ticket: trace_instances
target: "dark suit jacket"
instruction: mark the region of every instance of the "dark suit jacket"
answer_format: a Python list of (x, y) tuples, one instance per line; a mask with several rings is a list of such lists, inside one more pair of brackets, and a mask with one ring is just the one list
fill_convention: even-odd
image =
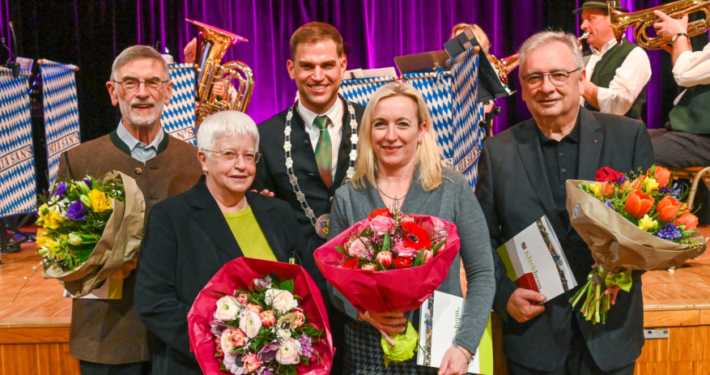
[[(79, 179), (88, 174), (99, 177), (112, 170), (119, 170), (135, 179), (145, 198), (147, 215), (156, 203), (171, 196), (187, 191), (199, 178), (202, 173), (196, 154), (196, 148), (178, 139), (166, 134), (159, 146), (157, 155), (144, 163), (132, 158), (128, 147), (115, 132), (82, 144), (64, 153), (60, 160), (58, 177)], [(70, 345), (69, 354), (84, 361), (106, 364), (123, 364), (151, 360), (148, 348), (148, 331), (138, 318), (134, 306), (134, 291), (136, 275), (134, 271), (123, 282), (123, 298), (118, 300), (73, 299)]]
[[(308, 204), (316, 217), (330, 213), (333, 196), (345, 179), (350, 159), (352, 130), (347, 105), (344, 104), (344, 111), (342, 135), (338, 157), (338, 164), (332, 186), (329, 189), (320, 176), (312, 145), (303, 120), (295, 108), (292, 120), (292, 133), (291, 137), (293, 168), (298, 180), (298, 184), (305, 196)], [(267, 189), (273, 192), (276, 198), (288, 202), (303, 234), (309, 245), (311, 254), (318, 247), (324, 244), (326, 240), (319, 237), (296, 197), (285, 167), (284, 132), (288, 109), (259, 124), (260, 142), (260, 151), (262, 158), (257, 165), (257, 172), (253, 187), (259, 191)], [(304, 259), (302, 263), (326, 296), (325, 281), (314, 261)], [(353, 103), (358, 125), (365, 110), (363, 106)]]
[[(640, 272), (634, 272), (634, 285), (630, 293), (621, 292), (608, 314), (606, 324), (593, 325), (585, 320), (578, 311), (573, 311), (569, 299), (584, 283), (594, 261), (587, 246), (569, 223), (569, 218), (556, 214), (556, 207), (543, 164), (542, 151), (533, 118), (487, 140), (484, 145), (479, 164), (479, 176), (476, 193), (488, 223), (496, 266), (496, 293), (493, 308), (503, 319), (504, 350), (508, 360), (530, 368), (551, 371), (564, 364), (572, 334), (572, 314), (574, 313), (594, 360), (601, 369), (607, 371), (619, 368), (636, 360), (644, 344), (643, 329), (643, 306)], [(545, 311), (528, 322), (519, 323), (507, 314), (506, 305), (516, 286), (506, 275), (505, 267), (495, 249), (544, 215), (548, 217), (559, 239), (579, 286), (565, 295), (559, 296), (545, 303)], [(578, 179), (593, 180), (598, 169), (607, 166), (624, 173), (648, 169), (654, 162), (650, 139), (643, 123), (620, 116), (599, 113), (580, 108), (580, 131)]]
[[(228, 262), (243, 255), (241, 250), (223, 214), (206, 185), (204, 176), (191, 190), (157, 204), (149, 216), (147, 229), (138, 261), (135, 304), (139, 316), (146, 326), (162, 343), (155, 350), (153, 357), (153, 374), (201, 374), (200, 368), (190, 350), (188, 334), (187, 315), (196, 297), (211, 278)], [(294, 231), (296, 224), (289, 206), (281, 201), (254, 193), (247, 193), (247, 199), (270, 246), (279, 261), (288, 262), (291, 256), (306, 250), (306, 244), (299, 231)]]

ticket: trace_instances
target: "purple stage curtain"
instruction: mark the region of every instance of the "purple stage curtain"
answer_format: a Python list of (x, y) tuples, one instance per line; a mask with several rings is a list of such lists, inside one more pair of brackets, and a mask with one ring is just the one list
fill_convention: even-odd
[[(104, 88), (113, 58), (123, 49), (133, 44), (160, 45), (167, 48), (177, 61), (182, 61), (182, 49), (196, 33), (196, 28), (183, 20), (190, 18), (228, 30), (248, 38), (249, 42), (238, 44), (230, 49), (224, 61), (239, 60), (248, 64), (255, 73), (255, 90), (248, 112), (258, 123), (283, 110), (293, 103), (296, 87), (286, 71), (286, 62), (290, 57), (289, 38), (298, 27), (310, 21), (323, 21), (334, 25), (352, 47), (347, 68), (377, 68), (394, 66), (393, 57), (441, 49), (455, 23), (465, 22), (479, 24), (491, 40), (493, 54), (500, 58), (514, 54), (525, 39), (534, 33), (546, 29), (564, 30), (579, 35), (579, 19), (570, 13), (584, 0), (557, 1), (543, 0), (235, 0), (57, 0), (50, 2), (38, 0), (0, 0), (0, 33), (8, 39), (8, 21), (13, 19), (18, 35), (19, 55), (76, 64), (81, 67), (78, 77), (82, 132), (89, 140), (115, 129), (115, 122), (105, 116), (112, 109)], [(665, 51), (649, 51), (653, 72), (648, 92), (648, 110), (644, 116), (650, 129), (661, 127), (667, 120), (677, 89), (671, 73), (670, 57)], [(511, 88), (518, 91), (513, 97), (496, 101), (504, 109), (496, 120), (494, 131), (498, 133), (531, 116), (521, 98), (516, 70), (510, 75)], [(622, 0), (622, 5), (632, 10), (645, 9), (669, 1), (653, 0)]]

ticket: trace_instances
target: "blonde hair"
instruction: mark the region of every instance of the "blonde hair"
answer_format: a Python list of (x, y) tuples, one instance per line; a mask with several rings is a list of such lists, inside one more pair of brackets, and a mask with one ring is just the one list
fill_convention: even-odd
[(452, 32), (451, 38), (454, 38), (458, 33), (462, 32), (468, 28), (472, 28), (475, 36), (484, 52), (488, 55), (490, 48), (490, 42), (486, 34), (478, 25), (474, 24), (463, 23), (459, 23), (453, 27)]
[(441, 152), (437, 143), (432, 119), (426, 106), (424, 99), (419, 91), (409, 84), (397, 81), (383, 86), (376, 91), (371, 98), (364, 112), (358, 134), (359, 140), (357, 148), (358, 155), (354, 173), (351, 183), (355, 189), (366, 187), (365, 180), (369, 181), (372, 186), (376, 185), (376, 176), (378, 172), (377, 158), (373, 148), (371, 134), (374, 111), (381, 100), (387, 98), (395, 96), (404, 96), (410, 98), (417, 104), (419, 127), (425, 122), (428, 126), (423, 141), (419, 146), (416, 155), (419, 174), (419, 184), (426, 191), (432, 191), (438, 188), (442, 182)]

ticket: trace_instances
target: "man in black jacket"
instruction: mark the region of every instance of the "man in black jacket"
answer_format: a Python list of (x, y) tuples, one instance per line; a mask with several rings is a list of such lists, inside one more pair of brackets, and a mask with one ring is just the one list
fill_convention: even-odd
[[(530, 37), (520, 49), (520, 74), (522, 93), (533, 118), (516, 126), (486, 141), (479, 164), (479, 178), (476, 193), (488, 223), (496, 266), (497, 287), (493, 308), (502, 318), (504, 347), (510, 374), (633, 374), (635, 361), (640, 354), (643, 344), (643, 307), (640, 272), (633, 273), (633, 287), (630, 293), (611, 293), (615, 303), (609, 312), (606, 324), (591, 325), (568, 300), (584, 283), (594, 261), (587, 246), (571, 225), (566, 208), (565, 181), (569, 179), (593, 180), (597, 169), (607, 166), (622, 172), (636, 171), (650, 167), (654, 159), (648, 134), (642, 123), (624, 117), (589, 111), (579, 106), (578, 98), (585, 88), (586, 77), (581, 56), (574, 37), (560, 32), (545, 31)], [(558, 237), (579, 286), (568, 292), (549, 301), (541, 293), (519, 288), (507, 277), (505, 266), (495, 249), (544, 215), (548, 217)]]

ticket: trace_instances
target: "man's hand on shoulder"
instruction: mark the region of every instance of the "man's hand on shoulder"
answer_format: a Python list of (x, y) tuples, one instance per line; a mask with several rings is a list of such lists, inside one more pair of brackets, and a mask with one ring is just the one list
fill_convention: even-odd
[(542, 294), (534, 291), (522, 288), (517, 288), (512, 294), (509, 300), (506, 308), (509, 314), (517, 321), (521, 323), (528, 321), (541, 313), (546, 309), (543, 304), (546, 300), (546, 297)]

